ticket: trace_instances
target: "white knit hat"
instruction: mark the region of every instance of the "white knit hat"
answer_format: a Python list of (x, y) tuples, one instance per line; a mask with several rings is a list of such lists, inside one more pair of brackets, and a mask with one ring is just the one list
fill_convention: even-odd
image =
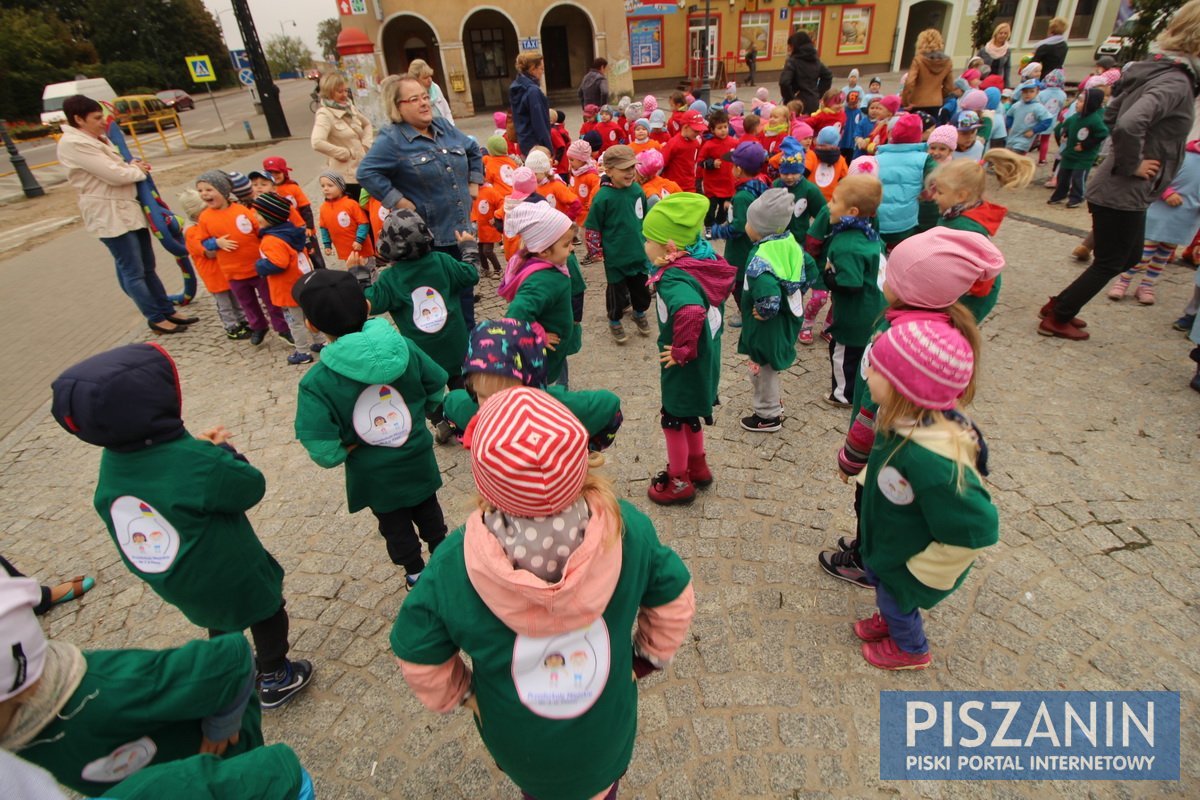
[(505, 220), (505, 234), (511, 237), (521, 236), (526, 250), (532, 252), (541, 252), (548, 249), (563, 236), (573, 223), (571, 219), (545, 202), (522, 202), (507, 212)]
[(35, 617), (33, 609), (41, 600), (41, 587), (34, 579), (0, 577), (0, 703), (21, 693), (40, 678), (44, 668), (47, 643), (43, 632)]
[(550, 158), (543, 152), (539, 150), (535, 150), (528, 155), (525, 161), (525, 165), (536, 174), (540, 176), (552, 170), (552, 166)]

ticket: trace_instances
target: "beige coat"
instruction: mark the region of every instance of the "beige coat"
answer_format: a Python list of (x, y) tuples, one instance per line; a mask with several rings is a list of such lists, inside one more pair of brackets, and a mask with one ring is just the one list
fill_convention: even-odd
[(345, 111), (330, 108), (322, 105), (316, 113), (310, 144), (314, 150), (326, 156), (328, 168), (341, 174), (347, 183), (357, 183), (355, 175), (360, 162), (373, 143), (373, 128), (371, 122), (353, 107)]
[(901, 94), (902, 104), (905, 108), (923, 108), (941, 106), (954, 89), (952, 60), (939, 51), (928, 53), (919, 53), (914, 57), (909, 69), (907, 80)]
[(110, 142), (93, 137), (69, 125), (64, 125), (57, 147), (57, 159), (68, 171), (68, 182), (78, 191), (80, 211), (87, 230), (101, 238), (110, 238), (148, 227), (140, 202), (136, 198), (135, 184), (147, 178), (140, 168), (123, 161)]

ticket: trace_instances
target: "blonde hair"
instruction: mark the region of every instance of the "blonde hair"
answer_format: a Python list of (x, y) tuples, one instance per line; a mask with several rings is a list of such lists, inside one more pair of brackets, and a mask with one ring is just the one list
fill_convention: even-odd
[(518, 54), (515, 62), (515, 66), (518, 71), (526, 74), (531, 70), (536, 68), (543, 63), (543, 55), (537, 51), (525, 51)]
[(1036, 168), (1034, 163), (1030, 158), (1018, 155), (1011, 151), (1000, 148), (993, 148), (985, 153), (982, 160), (992, 167), (993, 173), (1001, 187), (1017, 189), (1026, 187), (1031, 181)]
[(843, 200), (847, 207), (854, 207), (858, 209), (859, 216), (867, 218), (875, 216), (882, 201), (882, 183), (873, 175), (856, 174), (847, 176), (841, 179), (834, 192), (840, 192)]
[(1200, 56), (1200, 0), (1191, 0), (1178, 10), (1162, 33), (1157, 38), (1156, 43), (1161, 50)]
[[(599, 533), (603, 536), (602, 545), (606, 548), (613, 547), (624, 535), (624, 522), (611, 480), (599, 474), (589, 471), (585, 478), (580, 494), (593, 514), (599, 510), (609, 522), (609, 528)], [(497, 510), (493, 504), (481, 495), (477, 495), (476, 506), (479, 511), (486, 514)]]
[(380, 87), (382, 101), (389, 118), (394, 122), (402, 122), (403, 118), (400, 112), (400, 104), (403, 83), (412, 82), (423, 92), (425, 88), (416, 78), (406, 74), (398, 76), (389, 76), (381, 82)]
[(915, 49), (917, 53), (925, 53), (939, 51), (944, 49), (944, 40), (939, 30), (934, 28), (929, 28), (922, 31), (918, 36)]
[[(935, 183), (951, 192), (965, 192), (968, 202), (977, 202), (983, 199), (987, 181), (987, 172), (983, 165), (968, 158), (957, 158), (936, 168), (927, 180), (927, 186)], [(983, 161), (990, 165), (1001, 188), (1023, 188), (1029, 184), (1036, 167), (1031, 159), (1000, 148), (994, 148), (984, 154)]]
[(417, 79), (433, 76), (435, 72), (425, 60), (417, 58), (410, 62), (407, 73), (410, 76)]
[(178, 203), (191, 222), (196, 222), (206, 206), (200, 197), (199, 192), (193, 188), (185, 190), (178, 195)]
[(345, 88), (347, 84), (345, 79), (339, 72), (330, 72), (325, 74), (320, 78), (319, 87), (319, 95), (325, 99), (332, 99), (333, 92), (340, 88)]
[(1010, 39), (1012, 30), (1010, 24), (1006, 22), (1003, 22), (995, 26), (991, 39), (991, 42), (995, 40), (1001, 30), (1004, 29), (1009, 35)]
[(1067, 20), (1061, 17), (1054, 17), (1049, 21), (1047, 30), (1050, 35), (1057, 35), (1065, 33), (1068, 27), (1068, 23)]
[(524, 385), (521, 380), (510, 375), (503, 375), (491, 372), (470, 372), (466, 375), (465, 383), (475, 394), (479, 405), (482, 406), (483, 402), (493, 395), (507, 389)]

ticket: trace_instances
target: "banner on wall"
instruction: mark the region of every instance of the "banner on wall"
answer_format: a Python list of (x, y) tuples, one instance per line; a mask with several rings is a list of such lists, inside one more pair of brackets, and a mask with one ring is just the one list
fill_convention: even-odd
[(658, 17), (629, 20), (630, 63), (633, 68), (660, 67), (664, 66), (662, 45), (663, 35), (663, 20)]
[(658, 16), (662, 15), (673, 14), (678, 10), (678, 6), (674, 3), (648, 3), (644, 4), (639, 0), (625, 0), (625, 11), (627, 17), (635, 17)]

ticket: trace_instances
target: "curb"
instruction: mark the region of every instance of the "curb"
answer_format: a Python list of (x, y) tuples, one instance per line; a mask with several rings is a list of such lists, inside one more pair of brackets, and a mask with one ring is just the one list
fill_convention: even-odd
[(293, 137), (257, 139), (241, 142), (215, 143), (199, 143), (192, 141), (188, 142), (190, 149), (218, 151), (230, 149), (234, 150), (251, 149), (266, 145), (270, 145), (288, 141), (307, 141), (301, 137)]

